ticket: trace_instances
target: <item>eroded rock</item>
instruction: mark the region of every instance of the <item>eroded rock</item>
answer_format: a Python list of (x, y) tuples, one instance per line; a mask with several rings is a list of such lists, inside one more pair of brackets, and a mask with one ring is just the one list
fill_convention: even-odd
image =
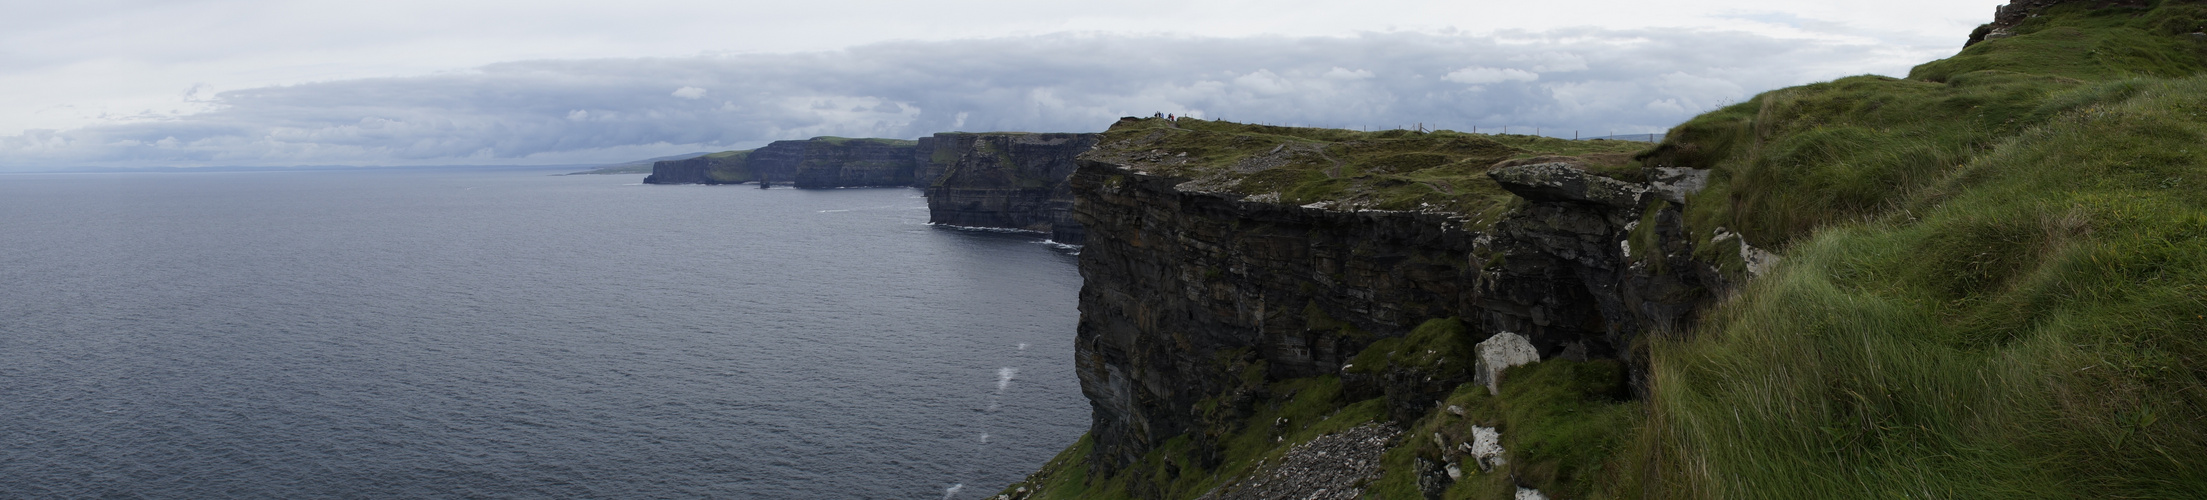
[(1638, 208), (1644, 190), (1641, 186), (1592, 174), (1568, 161), (1496, 168), (1488, 172), (1489, 177), (1511, 192), (1532, 201), (1558, 201), (1592, 203), (1621, 208)]
[(1490, 390), (1490, 394), (1498, 395), (1503, 371), (1510, 367), (1534, 363), (1541, 359), (1537, 350), (1525, 337), (1509, 332), (1498, 332), (1488, 339), (1476, 345), (1477, 361), (1474, 376), (1474, 382), (1484, 385)]

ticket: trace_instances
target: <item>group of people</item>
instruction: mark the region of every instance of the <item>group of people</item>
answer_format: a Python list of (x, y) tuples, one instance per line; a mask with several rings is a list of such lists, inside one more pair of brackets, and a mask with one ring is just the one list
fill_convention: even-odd
[(1172, 114), (1168, 114), (1160, 112), (1153, 114), (1154, 119), (1163, 119), (1169, 122), (1174, 122), (1178, 119)]

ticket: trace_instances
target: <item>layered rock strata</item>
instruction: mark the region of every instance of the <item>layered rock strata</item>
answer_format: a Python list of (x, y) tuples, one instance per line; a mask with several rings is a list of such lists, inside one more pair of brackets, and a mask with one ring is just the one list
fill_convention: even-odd
[(1052, 241), (1079, 246), (1086, 240), (1083, 230), (1072, 214), (1074, 199), (1068, 178), (1079, 167), (1074, 158), (1095, 146), (1098, 134), (1054, 133), (942, 133), (923, 139), (920, 153), (926, 155), (919, 172), (929, 180), (924, 186), (933, 223), (961, 226), (1021, 229), (1047, 233)]
[[(1491, 227), (1470, 227), (1462, 217), (1442, 212), (1340, 210), (1266, 202), (1235, 194), (1183, 189), (1199, 184), (1088, 156), (1072, 177), (1076, 217), (1090, 235), (1079, 265), (1085, 280), (1076, 348), (1077, 374), (1093, 407), (1091, 474), (1107, 476), (1173, 437), (1188, 435), (1198, 444), (1198, 458), (1218, 448), (1218, 422), (1236, 422), (1260, 396), (1244, 378), (1256, 366), (1268, 381), (1344, 372), (1344, 363), (1378, 339), (1403, 335), (1427, 320), (1454, 317), (1473, 327), (1477, 342), (1502, 331), (1522, 335), (1538, 357), (1630, 359), (1637, 336), (1682, 326), (1722, 282), (1693, 259), (1676, 205), (1651, 204), (1650, 185), (1596, 176), (1567, 162), (1501, 167), (1488, 174), (1526, 203)], [(1403, 425), (1471, 377), (1469, 369), (1440, 372), (1343, 377), (1354, 398), (1388, 396), (1392, 417)], [(1646, 245), (1640, 256), (1628, 258), (1633, 233)]]

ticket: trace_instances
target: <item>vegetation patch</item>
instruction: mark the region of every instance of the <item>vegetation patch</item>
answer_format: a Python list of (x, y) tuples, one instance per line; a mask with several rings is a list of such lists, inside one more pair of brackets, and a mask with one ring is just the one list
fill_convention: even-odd
[(1712, 168), (1711, 188), (1688, 200), (1689, 225), (1704, 235), (1722, 226), (1745, 234), (1754, 245), (1785, 247), (1785, 264), (1713, 312), (1694, 335), (1653, 341), (1646, 423), (1617, 458), (1636, 472), (1619, 476), (1626, 488), (1668, 498), (1762, 496), (1789, 498), (1944, 497), (1975, 498), (2051, 497), (2166, 498), (2198, 496), (2207, 485), (2207, 381), (2207, 288), (2207, 192), (2191, 182), (2207, 178), (2207, 89), (2196, 32), (2199, 4), (2166, 4), (2151, 9), (2058, 7), (2026, 23), (2015, 37), (1986, 41), (1951, 59), (1920, 66), (1910, 80), (1859, 77), (1773, 92), (1684, 124), (1642, 161)]
[(1523, 135), (1473, 134), (1446, 130), (1429, 132), (1402, 130), (1367, 132), (1332, 129), (1269, 126), (1185, 118), (1177, 120), (1149, 119), (1124, 120), (1110, 128), (1089, 157), (1157, 174), (1194, 180), (1197, 188), (1298, 205), (1320, 204), (1331, 208), (1432, 211), (1465, 215), (1481, 227), (1498, 219), (1516, 200), (1484, 174), (1502, 161), (1542, 158), (1578, 163), (1604, 175), (1635, 178), (1640, 170), (1632, 155), (1648, 145), (1624, 141), (1580, 141)]

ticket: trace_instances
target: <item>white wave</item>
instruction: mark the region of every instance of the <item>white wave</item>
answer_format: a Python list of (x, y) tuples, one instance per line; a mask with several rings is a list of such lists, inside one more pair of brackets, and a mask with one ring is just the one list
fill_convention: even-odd
[(820, 210), (816, 213), (832, 213), (851, 212), (857, 209), (834, 209), (832, 210)]
[(963, 488), (963, 483), (957, 483), (945, 489), (946, 493), (944, 497), (945, 500), (952, 498), (960, 492)]
[(1054, 247), (1063, 250), (1069, 250), (1073, 251), (1077, 254), (1080, 249), (1082, 249), (1082, 245), (1067, 244), (1048, 239), (1044, 239), (1040, 243)]
[(997, 383), (997, 392), (1001, 393), (1008, 388), (1008, 386), (1014, 378), (1018, 372), (1017, 368), (1005, 367), (998, 370), (999, 379)]
[(985, 432), (980, 434), (980, 441), (983, 443), (987, 443), (990, 438), (990, 434)]
[(1019, 343), (1016, 347), (1020, 350), (1024, 350), (1028, 348), (1030, 344), (1026, 343)]
[(1030, 234), (1046, 234), (1046, 231), (1011, 228), (965, 226), (930, 222), (927, 225), (965, 231), (992, 232), (1007, 233)]

